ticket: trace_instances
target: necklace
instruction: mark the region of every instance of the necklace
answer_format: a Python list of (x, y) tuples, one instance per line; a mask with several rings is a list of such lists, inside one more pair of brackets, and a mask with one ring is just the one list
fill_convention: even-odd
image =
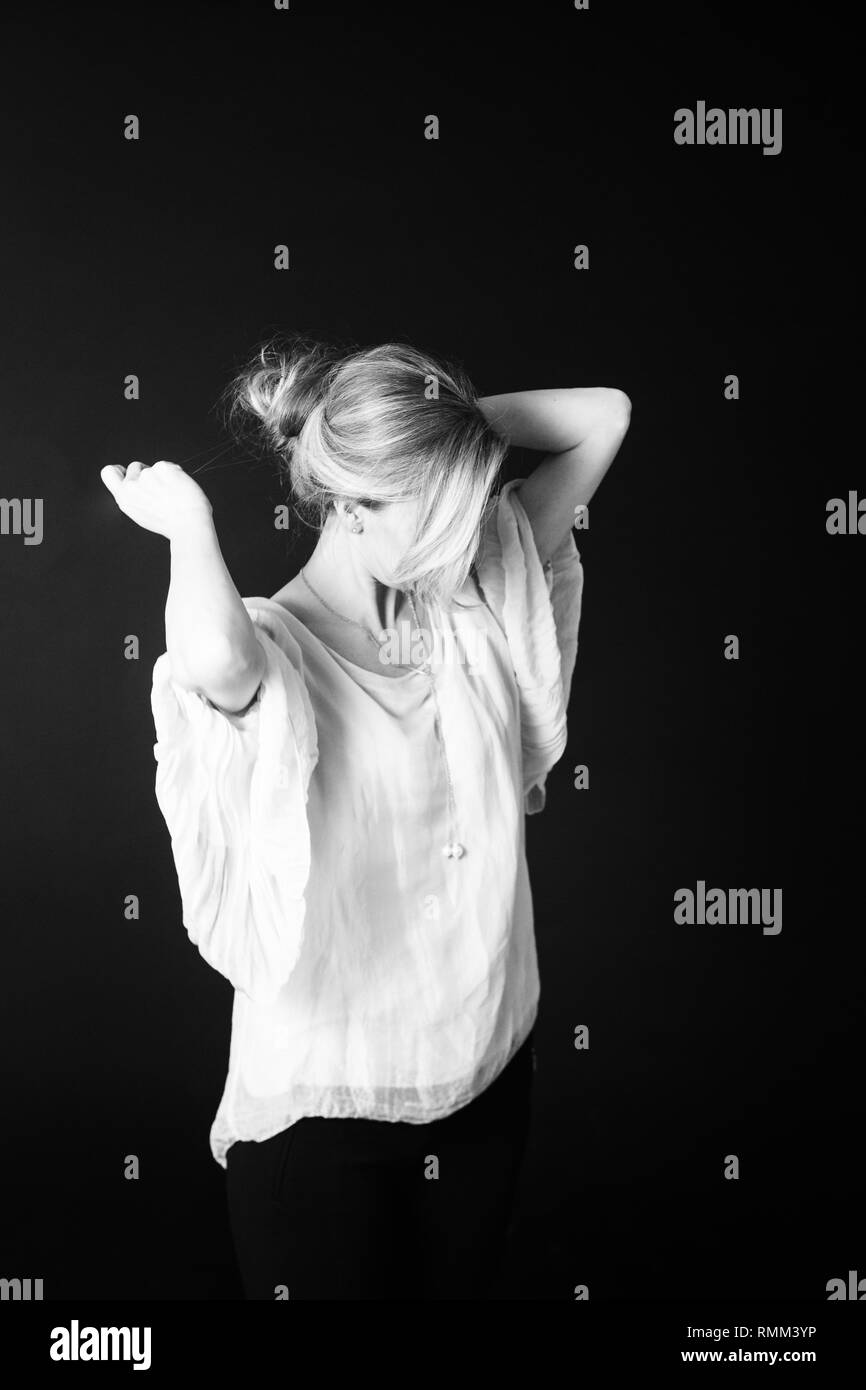
[[(432, 657), (427, 651), (425, 642), (425, 657), (420, 666), (411, 668), (422, 671), (428, 676), (435, 709), (435, 726), (447, 783), (449, 823), (449, 839), (442, 849), (443, 857), (461, 859), (465, 853), (465, 847), (456, 840), (454, 833), (455, 813), (455, 800), (450, 767), (447, 754), (440, 708), (432, 664)], [(300, 574), (303, 581), (320, 603), (339, 619), (361, 629), (380, 653), (386, 639), (378, 639), (365, 624), (341, 614), (322, 597), (309, 581), (302, 566)], [(420, 633), (421, 629), (412, 593), (406, 592), (416, 629)]]

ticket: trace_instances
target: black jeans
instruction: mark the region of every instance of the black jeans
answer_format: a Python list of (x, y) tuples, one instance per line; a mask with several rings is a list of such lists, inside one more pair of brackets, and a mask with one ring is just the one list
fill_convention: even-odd
[(304, 1117), (264, 1142), (236, 1142), (228, 1149), (226, 1187), (232, 1232), (246, 1299), (472, 1299), (493, 1297), (496, 1278), (501, 1271), (529, 1126), (535, 1056), (532, 1032), (487, 1090), (452, 1115), (424, 1124), (351, 1118)]

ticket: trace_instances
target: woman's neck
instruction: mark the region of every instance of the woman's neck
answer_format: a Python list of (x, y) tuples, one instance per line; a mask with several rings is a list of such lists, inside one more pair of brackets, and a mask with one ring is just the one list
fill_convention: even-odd
[(314, 588), (341, 616), (361, 623), (375, 635), (382, 629), (393, 629), (408, 609), (408, 601), (403, 591), (383, 584), (371, 574), (359, 557), (357, 547), (351, 544), (353, 538), (341, 527), (334, 526), (328, 521), (310, 558), (304, 567), (304, 573)]

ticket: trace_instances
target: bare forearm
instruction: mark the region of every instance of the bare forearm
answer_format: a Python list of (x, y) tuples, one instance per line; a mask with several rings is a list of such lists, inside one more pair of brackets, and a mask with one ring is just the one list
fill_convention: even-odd
[(613, 388), (587, 387), (583, 388), (555, 388), (517, 392), (480, 398), (479, 406), (494, 428), (513, 445), (553, 453), (563, 452), (579, 445), (600, 424), (623, 415), (629, 408), (628, 399), (623, 392)]
[(212, 520), (189, 526), (171, 538), (171, 575), (165, 615), (167, 648), (172, 672), (182, 685), (200, 690), (216, 703), (229, 708), (246, 703), (255, 692), (263, 667), (263, 653), (256, 637), (254, 626), (226, 567)]

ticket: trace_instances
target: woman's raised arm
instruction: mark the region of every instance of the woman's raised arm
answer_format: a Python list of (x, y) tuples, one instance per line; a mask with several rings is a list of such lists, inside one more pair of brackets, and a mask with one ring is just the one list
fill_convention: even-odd
[(617, 454), (629, 426), (632, 403), (623, 391), (612, 388), (592, 387), (536, 390), (484, 397), (478, 404), (493, 427), (513, 445), (548, 452), (546, 456), (516, 491), (531, 523), (536, 547), (543, 563), (552, 556), (573, 527), (576, 506), (588, 504)]
[(257, 639), (254, 626), (227, 569), (219, 545), (209, 500), (197, 483), (177, 465), (162, 460), (148, 469), (135, 462), (125, 470), (116, 464), (102, 469), (101, 476), (121, 510), (140, 526), (166, 537), (170, 541), (171, 571), (166, 610), (166, 642), (172, 677), (183, 687), (202, 694), (221, 709), (231, 712), (245, 708), (256, 694), (265, 669), (265, 655)]

